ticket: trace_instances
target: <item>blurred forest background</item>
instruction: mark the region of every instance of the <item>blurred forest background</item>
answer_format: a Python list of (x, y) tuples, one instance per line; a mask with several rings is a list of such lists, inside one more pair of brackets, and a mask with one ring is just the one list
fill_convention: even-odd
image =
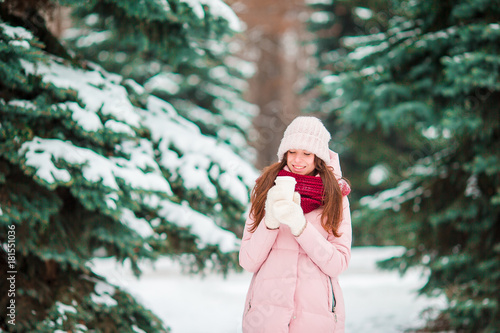
[[(298, 114), (312, 114), (321, 118), (334, 136), (330, 147), (340, 154), (343, 173), (352, 183), (353, 245), (402, 245), (408, 250), (401, 256), (381, 263), (382, 267), (403, 272), (412, 267), (424, 267), (429, 273), (427, 282), (420, 292), (430, 296), (445, 296), (449, 304), (421, 330), (427, 332), (500, 332), (500, 2), (496, 0), (293, 0), (289, 1), (213, 0), (87, 0), (7, 0), (0, 2), (0, 239), (3, 251), (0, 279), (5, 282), (10, 260), (7, 233), (15, 225), (16, 326), (10, 325), (5, 312), (0, 313), (0, 329), (8, 332), (37, 331), (168, 332), (169, 328), (125, 291), (92, 272), (90, 259), (112, 256), (131, 263), (135, 273), (140, 276), (139, 262), (167, 256), (182, 262), (191, 273), (238, 271), (237, 254), (251, 187), (261, 168), (273, 162), (285, 126)], [(11, 300), (2, 289), (0, 307), (5, 309)]]

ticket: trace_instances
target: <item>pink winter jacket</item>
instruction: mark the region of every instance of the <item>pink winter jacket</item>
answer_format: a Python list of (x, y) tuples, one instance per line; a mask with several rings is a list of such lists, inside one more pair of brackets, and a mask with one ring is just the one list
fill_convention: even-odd
[[(308, 223), (301, 235), (297, 237), (293, 236), (288, 226), (282, 225), (276, 230), (269, 230), (262, 221), (253, 233), (248, 231), (248, 226), (254, 221), (247, 219), (239, 256), (240, 265), (246, 270), (254, 273), (247, 295), (243, 317), (243, 333), (250, 333), (323, 333), (330, 332), (341, 333), (345, 331), (345, 312), (343, 296), (337, 278), (348, 266), (350, 260), (352, 232), (348, 197), (343, 197), (343, 220), (339, 230), (341, 235), (338, 239), (323, 229), (320, 219), (323, 207), (304, 215)], [(337, 178), (341, 177), (338, 155), (330, 150), (331, 165)]]

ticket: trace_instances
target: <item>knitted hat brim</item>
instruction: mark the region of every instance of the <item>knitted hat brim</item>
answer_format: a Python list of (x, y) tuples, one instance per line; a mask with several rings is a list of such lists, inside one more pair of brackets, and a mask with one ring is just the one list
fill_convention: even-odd
[(314, 154), (328, 164), (330, 161), (329, 149), (327, 145), (326, 145), (316, 136), (305, 133), (294, 133), (286, 137), (286, 140), (282, 140), (278, 152), (279, 161), (282, 161), (284, 154), (290, 150), (297, 149), (305, 150)]

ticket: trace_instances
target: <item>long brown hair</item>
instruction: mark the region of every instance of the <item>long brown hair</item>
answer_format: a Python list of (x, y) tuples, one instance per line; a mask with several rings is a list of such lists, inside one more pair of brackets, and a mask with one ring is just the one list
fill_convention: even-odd
[[(343, 204), (342, 203), (342, 193), (340, 187), (331, 167), (326, 164), (323, 160), (315, 156), (315, 169), (314, 174), (319, 174), (322, 180), (324, 189), (323, 198), (323, 211), (321, 215), (321, 222), (322, 226), (326, 231), (331, 233), (336, 237), (340, 237), (338, 229), (342, 221)], [(257, 180), (251, 194), (251, 207), (249, 215), (254, 220), (249, 229), (250, 232), (254, 232), (264, 217), (265, 215), (265, 205), (268, 190), (273, 186), (279, 171), (283, 169), (287, 163), (287, 152), (281, 162), (275, 163), (265, 168), (260, 176)]]

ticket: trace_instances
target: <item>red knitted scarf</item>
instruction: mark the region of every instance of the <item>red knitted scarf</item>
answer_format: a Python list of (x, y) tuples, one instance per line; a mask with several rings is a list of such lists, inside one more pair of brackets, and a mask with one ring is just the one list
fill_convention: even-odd
[(323, 183), (321, 177), (312, 176), (296, 174), (285, 170), (280, 170), (277, 176), (290, 176), (296, 179), (295, 191), (299, 193), (301, 197), (301, 207), (304, 213), (310, 212), (319, 207), (323, 202)]

